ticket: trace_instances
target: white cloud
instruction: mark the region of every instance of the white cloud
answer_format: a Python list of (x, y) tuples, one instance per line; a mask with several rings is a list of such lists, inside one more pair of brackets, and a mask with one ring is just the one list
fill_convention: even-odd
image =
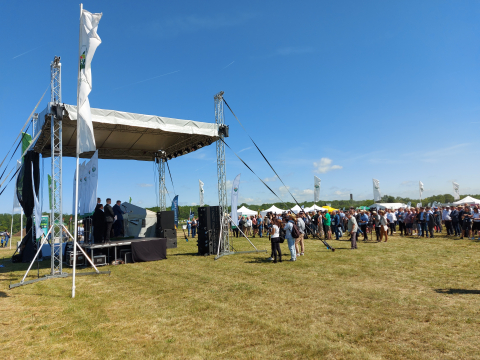
[(312, 189), (305, 189), (301, 191), (300, 194), (301, 195), (310, 195), (314, 194), (314, 190)]
[(252, 198), (241, 198), (243, 197), (240, 198), (242, 203), (244, 202), (247, 203), (251, 203), (255, 200)]
[(252, 147), (248, 147), (243, 149), (242, 149), (239, 151), (237, 152), (239, 153), (250, 150), (251, 148), (252, 150)]
[(275, 177), (268, 177), (263, 179), (264, 182), (269, 182), (276, 181), (277, 177), (278, 176), (273, 176)]
[(319, 162), (314, 162), (313, 164), (315, 168), (314, 172), (319, 173), (326, 173), (332, 170), (342, 169), (344, 167), (337, 165), (332, 165), (332, 160), (328, 158), (321, 158)]
[(289, 192), (288, 191), (290, 188), (290, 186), (281, 186), (280, 188), (279, 186), (279, 190), (282, 194), (283, 193)]
[(153, 184), (143, 183), (137, 184), (139, 187), (153, 187)]

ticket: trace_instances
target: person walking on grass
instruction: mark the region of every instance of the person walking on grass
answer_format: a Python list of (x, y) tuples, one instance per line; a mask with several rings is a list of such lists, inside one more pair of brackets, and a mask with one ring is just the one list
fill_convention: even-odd
[(271, 228), (269, 229), (271, 237), (271, 243), (272, 257), (273, 263), (277, 263), (277, 259), (278, 257), (278, 262), (282, 262), (282, 255), (280, 245), (281, 241), (282, 243), (282, 239), (280, 236), (280, 228), (282, 224), (281, 224), (280, 220), (279, 220), (275, 218), (272, 222), (273, 224)]
[(295, 240), (292, 235), (293, 225), (294, 225), (296, 220), (296, 216), (293, 213), (288, 216), (288, 219), (285, 219), (284, 229), (286, 233), (285, 237), (287, 240), (288, 245), (291, 256), (291, 259), (288, 261), (296, 261), (296, 257)]
[(385, 214), (386, 213), (382, 210), (379, 210), (379, 214), (380, 218), (379, 220), (380, 228), (380, 243), (382, 240), (384, 236), (385, 238), (385, 242), (387, 242), (388, 238), (388, 229), (387, 220)]
[(357, 235), (358, 226), (355, 218), (352, 213), (348, 213), (347, 215), (348, 219), (347, 227), (349, 232), (351, 236), (351, 248), (352, 250), (357, 249), (356, 239)]
[[(300, 233), (300, 236), (296, 239), (295, 240), (296, 256), (303, 256), (305, 251), (304, 246), (304, 245), (305, 224), (302, 218), (303, 213), (301, 212), (297, 218), (297, 226)], [(301, 252), (299, 252), (299, 243), (300, 245)]]

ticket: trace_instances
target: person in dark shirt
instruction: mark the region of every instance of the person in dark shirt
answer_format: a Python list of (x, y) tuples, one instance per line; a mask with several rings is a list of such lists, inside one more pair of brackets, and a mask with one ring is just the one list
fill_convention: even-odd
[(94, 213), (92, 217), (92, 222), (94, 229), (94, 243), (102, 243), (105, 232), (105, 216), (103, 206), (102, 204), (97, 204)]
[(110, 240), (111, 232), (115, 217), (115, 215), (111, 206), (111, 199), (109, 198), (108, 197), (106, 201), (107, 203), (104, 208), (105, 218), (105, 242), (110, 242)]
[(117, 237), (123, 234), (123, 215), (126, 212), (121, 209), (121, 201), (117, 200), (116, 204), (112, 207), (115, 217), (116, 215), (116, 219), (113, 226), (114, 230), (114, 234), (116, 238)]

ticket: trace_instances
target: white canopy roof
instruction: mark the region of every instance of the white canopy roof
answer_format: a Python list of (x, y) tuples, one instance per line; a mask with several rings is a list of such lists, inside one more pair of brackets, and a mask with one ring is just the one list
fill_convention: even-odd
[(465, 198), (453, 203), (454, 205), (471, 204), (480, 204), (480, 200), (474, 198), (470, 196), (465, 197)]
[(296, 214), (303, 210), (299, 205), (296, 205), (292, 208), (288, 210), (290, 210), (294, 213)]
[(257, 215), (257, 211), (254, 211), (249, 209), (244, 206), (243, 206), (237, 210), (237, 214), (244, 216), (242, 215), (250, 216)]
[[(166, 156), (177, 157), (208, 145), (218, 139), (218, 124), (162, 117), (153, 115), (147, 115), (110, 110), (91, 108), (95, 140), (99, 158), (104, 159), (129, 159), (149, 161), (154, 160), (158, 155), (160, 150), (166, 152)], [(77, 115), (76, 106), (64, 104), (65, 110), (63, 115), (62, 128), (63, 156), (76, 157)], [(51, 122), (50, 111), (51, 103), (39, 116), (37, 129), (42, 131), (34, 147), (35, 151), (40, 153), (45, 157), (50, 157)], [(90, 158), (94, 152), (80, 154), (81, 157)]]
[(327, 210), (315, 204), (311, 207), (305, 208), (304, 211), (306, 212), (322, 210)]
[(379, 209), (394, 209), (403, 208), (407, 207), (407, 205), (403, 203), (375, 203), (371, 205), (368, 206), (371, 208), (373, 207)]
[(273, 214), (282, 214), (285, 210), (280, 209), (274, 205), (267, 209), (260, 212), (261, 215), (264, 216), (269, 212), (271, 212)]

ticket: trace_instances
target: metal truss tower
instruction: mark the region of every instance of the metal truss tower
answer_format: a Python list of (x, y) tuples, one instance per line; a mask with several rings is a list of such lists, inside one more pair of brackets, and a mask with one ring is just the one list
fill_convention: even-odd
[[(226, 254), (230, 252), (229, 233), (229, 223), (225, 216), (228, 214), (227, 192), (226, 183), (226, 166), (225, 157), (224, 132), (219, 131), (219, 139), (216, 143), (217, 167), (218, 189), (218, 195), (221, 214), (221, 219), (223, 220), (222, 227), (222, 231), (220, 239), (220, 254)], [(224, 92), (222, 91), (214, 96), (215, 112), (215, 123), (218, 125), (219, 129), (225, 125), (224, 116), (223, 96)]]
[(160, 211), (166, 211), (166, 194), (165, 173), (165, 159), (163, 158), (158, 158), (159, 172), (159, 203)]
[[(51, 226), (53, 226), (51, 232), (51, 276), (63, 275), (62, 260), (62, 250), (63, 236), (62, 227), (63, 223), (62, 200), (62, 119), (58, 119), (55, 112), (50, 110), (51, 128), (51, 153), (52, 193)], [(62, 100), (61, 83), (61, 68), (60, 57), (56, 56), (50, 66), (51, 70), (51, 100), (50, 109), (55, 105), (60, 105)]]

